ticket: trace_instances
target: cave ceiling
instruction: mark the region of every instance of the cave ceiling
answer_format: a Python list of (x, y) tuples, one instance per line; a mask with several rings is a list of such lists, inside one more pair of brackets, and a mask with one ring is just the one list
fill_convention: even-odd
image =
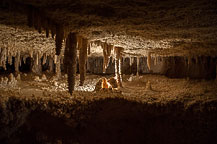
[[(145, 55), (150, 51), (158, 55), (206, 55), (217, 56), (217, 0), (102, 0), (29, 0), (4, 0), (0, 2), (1, 6), (0, 11), (0, 37), (1, 41), (0, 45), (9, 47), (12, 49), (22, 49), (23, 51), (40, 50), (44, 52), (54, 53), (55, 49), (55, 42), (51, 37), (46, 38), (45, 33), (39, 34), (35, 29), (27, 27), (27, 14), (26, 7), (31, 6), (44, 12), (41, 14), (44, 15), (56, 23), (64, 26), (67, 31), (76, 32), (85, 37), (91, 42), (98, 40), (117, 46), (123, 47), (126, 54)], [(95, 47), (95, 52), (100, 51), (100, 47)]]

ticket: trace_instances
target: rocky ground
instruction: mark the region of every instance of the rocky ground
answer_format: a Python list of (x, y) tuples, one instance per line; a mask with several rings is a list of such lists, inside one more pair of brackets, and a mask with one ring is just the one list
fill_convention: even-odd
[(214, 143), (217, 141), (216, 137), (217, 131), (216, 113), (217, 109), (217, 81), (190, 80), (184, 79), (169, 79), (165, 77), (157, 75), (145, 75), (141, 76), (123, 75), (123, 88), (114, 91), (102, 90), (98, 92), (93, 92), (96, 83), (102, 76), (89, 75), (83, 87), (76, 85), (76, 90), (72, 96), (67, 93), (66, 80), (63, 76), (60, 80), (55, 80), (54, 76), (39, 77), (31, 75), (21, 75), (21, 80), (17, 80), (14, 85), (1, 85), (0, 103), (0, 139), (1, 143), (93, 143), (187, 143)]

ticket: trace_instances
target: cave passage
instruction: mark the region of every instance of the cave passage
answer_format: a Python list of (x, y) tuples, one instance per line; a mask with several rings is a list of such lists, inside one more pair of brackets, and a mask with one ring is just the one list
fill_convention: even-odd
[(217, 144), (217, 34), (217, 0), (212, 0), (158, 0), (106, 0), (102, 1), (96, 0), (52, 0), (43, 0), (39, 1), (33, 0), (0, 0), (0, 140), (0, 144), (117, 144)]

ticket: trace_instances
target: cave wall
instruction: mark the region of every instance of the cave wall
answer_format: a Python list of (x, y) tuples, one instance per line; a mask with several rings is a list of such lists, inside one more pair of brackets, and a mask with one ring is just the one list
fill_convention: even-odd
[[(216, 72), (217, 66), (215, 57), (206, 56), (194, 57), (190, 57), (192, 58), (178, 56), (164, 57), (152, 57), (151, 60), (151, 68), (149, 71), (147, 64), (147, 57), (142, 57), (138, 58), (134, 57), (126, 57), (122, 58), (122, 74), (136, 74), (137, 72), (137, 60), (139, 60), (138, 65), (138, 73), (141, 74), (161, 74), (171, 78), (181, 78), (202, 79), (215, 79), (216, 77)], [(103, 63), (103, 57), (90, 57), (89, 56), (87, 64), (88, 63), (87, 71), (90, 73), (95, 74), (103, 74), (103, 69), (102, 71)], [(109, 65), (107, 69), (105, 74), (114, 74), (115, 69), (114, 65), (114, 61), (110, 60)], [(131, 60), (131, 64), (130, 66), (130, 62)]]
[[(178, 56), (164, 57), (158, 56), (160, 57), (151, 57), (151, 68), (149, 71), (147, 64), (147, 57), (123, 57), (121, 61), (122, 69), (122, 74), (130, 75), (132, 74), (136, 75), (137, 73), (142, 75), (143, 74), (159, 74), (164, 75), (170, 78), (180, 78), (203, 79), (215, 79), (217, 75), (217, 58), (208, 56), (192, 57), (191, 58)], [(87, 72), (91, 74), (103, 75), (104, 74), (115, 74), (115, 64), (114, 59), (110, 58), (108, 66), (105, 73), (103, 73), (103, 59), (102, 55), (97, 57), (88, 57), (87, 64)], [(31, 65), (31, 71), (37, 74), (41, 74), (43, 71), (48, 70), (54, 73), (55, 65), (53, 58), (49, 57), (46, 62), (47, 63), (42, 64), (42, 59), (39, 59), (38, 62), (31, 59), (27, 60), (28, 65)], [(79, 72), (79, 65), (77, 61), (77, 72)], [(20, 71), (24, 66), (25, 67), (23, 63), (20, 67)], [(62, 71), (63, 69), (63, 65), (61, 65)], [(12, 69), (8, 68), (9, 72)], [(1, 73), (6, 72), (2, 70)], [(139, 61), (137, 64), (137, 60)], [(137, 66), (138, 63), (138, 68)]]

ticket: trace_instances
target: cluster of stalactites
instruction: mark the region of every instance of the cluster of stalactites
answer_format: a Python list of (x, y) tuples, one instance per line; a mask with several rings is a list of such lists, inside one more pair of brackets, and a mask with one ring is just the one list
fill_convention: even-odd
[[(101, 40), (97, 40), (95, 41), (90, 42), (90, 44), (88, 50), (89, 51), (89, 49), (95, 45), (96, 46), (100, 46), (103, 50), (103, 73), (105, 73), (110, 61), (111, 56), (113, 60), (112, 54), (113, 56), (112, 51), (114, 54), (114, 46), (111, 44), (109, 44), (105, 42), (99, 41)], [(89, 54), (89, 52), (87, 53)]]
[(112, 61), (115, 60), (115, 78), (118, 82), (119, 87), (122, 87), (122, 83), (121, 68), (121, 61), (123, 54), (124, 56), (123, 51), (124, 50), (123, 47), (118, 47), (111, 44), (109, 44), (105, 42), (103, 42), (99, 40), (95, 41), (94, 41), (90, 43), (90, 47), (91, 46), (94, 44), (96, 46), (101, 46), (101, 47), (103, 50), (103, 72), (105, 73), (110, 61), (110, 58), (112, 58)]
[(42, 10), (40, 10), (31, 6), (29, 6), (28, 9), (27, 14), (28, 12), (28, 25), (29, 27), (33, 27), (40, 33), (41, 33), (43, 29), (46, 33), (46, 37), (49, 37), (50, 32), (53, 39), (55, 36), (56, 48), (56, 55), (60, 55), (62, 47), (63, 40), (65, 39), (68, 33), (66, 28), (61, 24), (57, 24), (47, 17), (46, 16), (44, 11)]
[(7, 71), (7, 64), (10, 65), (14, 65), (15, 71), (19, 73), (19, 68), (23, 62), (25, 65), (28, 57), (31, 58), (33, 63), (31, 71), (35, 73), (37, 73), (41, 70), (37, 69), (39, 68), (47, 62), (50, 68), (50, 72), (52, 72), (54, 67), (53, 66), (55, 63), (56, 65), (55, 69), (57, 76), (59, 76), (61, 75), (61, 71), (60, 67), (63, 62), (63, 58), (62, 56), (58, 56), (50, 52), (43, 52), (39, 50), (34, 50), (30, 49), (30, 50), (25, 52), (25, 51), (18, 49), (5, 46), (4, 47), (0, 47), (0, 67), (3, 67), (5, 71), (6, 69)]
[(6, 69), (7, 71), (7, 66), (6, 66), (7, 64), (12, 65), (13, 63), (13, 56), (14, 58), (14, 63), (15, 71), (18, 72), (19, 72), (19, 65), (20, 67), (22, 63), (22, 59), (24, 63), (26, 62), (26, 58), (25, 55), (21, 55), (21, 51), (18, 50), (14, 51), (11, 50), (7, 48), (9, 47), (3, 47), (1, 48), (0, 49), (0, 67), (3, 67), (5, 71)]

